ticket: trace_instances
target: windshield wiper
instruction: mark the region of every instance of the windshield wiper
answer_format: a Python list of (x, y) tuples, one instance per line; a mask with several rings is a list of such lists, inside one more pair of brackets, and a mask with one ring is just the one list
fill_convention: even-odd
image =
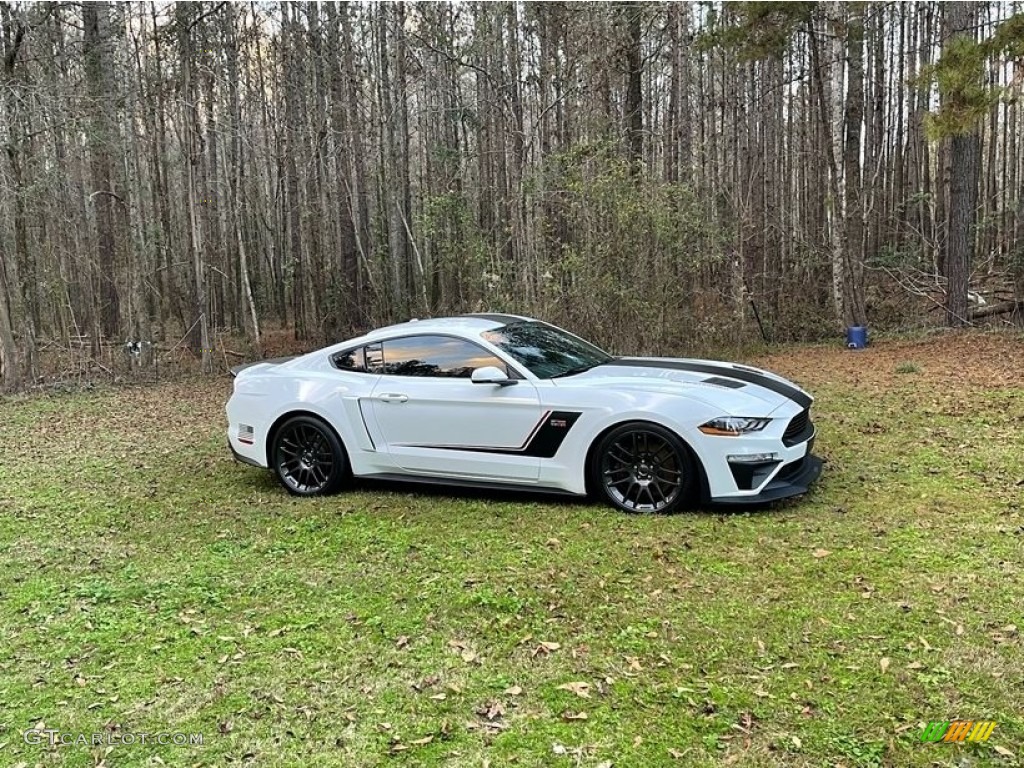
[(586, 372), (601, 364), (599, 363), (585, 365), (570, 369), (561, 373), (552, 376), (551, 378), (558, 378), (570, 376)]

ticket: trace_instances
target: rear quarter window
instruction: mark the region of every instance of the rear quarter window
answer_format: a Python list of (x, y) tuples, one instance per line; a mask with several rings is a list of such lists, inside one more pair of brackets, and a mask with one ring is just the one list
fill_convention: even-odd
[(331, 358), (332, 365), (341, 370), (353, 372), (367, 372), (365, 353), (365, 347), (359, 347), (355, 349), (343, 351), (335, 354)]

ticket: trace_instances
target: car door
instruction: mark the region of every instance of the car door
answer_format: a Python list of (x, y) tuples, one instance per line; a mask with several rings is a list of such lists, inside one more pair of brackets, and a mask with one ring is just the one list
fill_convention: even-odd
[[(395, 464), (407, 473), (516, 482), (536, 482), (541, 461), (529, 448), (530, 438), (538, 432), (544, 413), (535, 387), (486, 349), (466, 339), (435, 334), (406, 336), (381, 342), (379, 369), (381, 373), (370, 400), (378, 432)], [(491, 383), (473, 383), (469, 377), (474, 369), (493, 365), (509, 372), (516, 384), (503, 386)]]

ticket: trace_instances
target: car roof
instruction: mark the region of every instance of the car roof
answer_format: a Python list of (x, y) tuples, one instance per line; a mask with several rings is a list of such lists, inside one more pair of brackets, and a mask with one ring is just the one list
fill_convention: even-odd
[(406, 334), (428, 334), (432, 333), (453, 334), (461, 336), (473, 336), (485, 331), (501, 327), (513, 322), (531, 321), (532, 318), (517, 315), (494, 313), (478, 313), (452, 317), (414, 319), (401, 323), (375, 329), (359, 337), (353, 338), (328, 347), (325, 351), (333, 353), (355, 345)]
[(460, 317), (451, 317), (420, 319), (415, 319), (373, 330), (366, 334), (365, 338), (369, 339), (392, 336), (399, 333), (466, 332), (478, 332), (492, 329), (505, 324), (492, 319), (475, 316), (464, 316)]

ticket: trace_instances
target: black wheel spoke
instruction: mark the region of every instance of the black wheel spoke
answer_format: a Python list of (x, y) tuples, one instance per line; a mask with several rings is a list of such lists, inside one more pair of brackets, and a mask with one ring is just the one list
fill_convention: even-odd
[[(662, 490), (660, 482), (656, 478), (652, 480), (650, 487), (656, 491), (660, 497), (661, 503), (665, 503), (667, 500), (663, 490)], [(652, 494), (652, 502), (657, 506), (658, 502), (655, 501)]]
[(615, 443), (610, 447), (608, 457), (625, 464), (631, 464), (633, 460), (632, 456), (626, 448), (619, 443)]

